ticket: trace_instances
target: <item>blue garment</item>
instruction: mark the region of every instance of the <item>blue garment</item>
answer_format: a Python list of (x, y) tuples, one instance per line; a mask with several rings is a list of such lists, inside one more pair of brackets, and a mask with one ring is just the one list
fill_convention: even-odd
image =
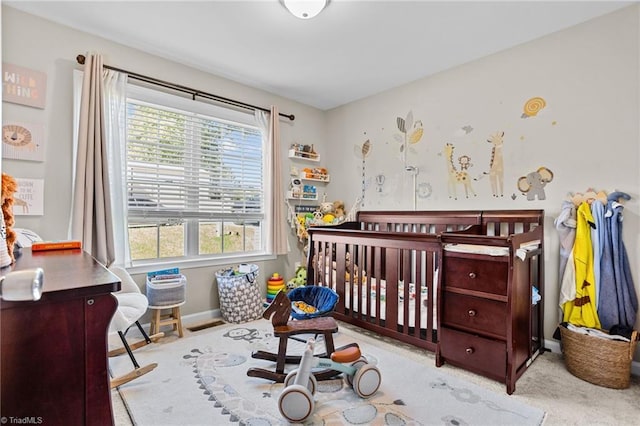
[(619, 320), (618, 325), (633, 327), (635, 326), (638, 302), (632, 277), (627, 253), (622, 238), (622, 214), (623, 206), (612, 200), (613, 214), (611, 221), (611, 229), (615, 278), (616, 282), (616, 289), (618, 298)]
[(622, 214), (623, 206), (616, 201), (611, 201), (610, 195), (605, 216), (605, 240), (600, 268), (601, 279), (598, 315), (603, 329), (609, 329), (615, 325), (634, 327), (638, 305), (637, 295), (631, 274), (628, 256), (622, 238)]
[(616, 288), (615, 276), (613, 264), (613, 251), (610, 222), (613, 212), (611, 209), (611, 201), (607, 205), (605, 215), (605, 222), (602, 228), (605, 234), (601, 237), (602, 256), (600, 260), (600, 278), (598, 314), (603, 329), (609, 329), (614, 325), (618, 324), (618, 302)]
[(599, 300), (600, 277), (600, 260), (602, 257), (603, 250), (601, 241), (604, 237), (605, 220), (604, 215), (605, 207), (603, 203), (598, 200), (594, 200), (591, 204), (591, 210), (595, 225), (595, 229), (591, 228), (591, 238), (594, 256), (594, 282), (596, 290), (596, 302), (595, 300), (596, 309), (599, 305), (600, 299)]

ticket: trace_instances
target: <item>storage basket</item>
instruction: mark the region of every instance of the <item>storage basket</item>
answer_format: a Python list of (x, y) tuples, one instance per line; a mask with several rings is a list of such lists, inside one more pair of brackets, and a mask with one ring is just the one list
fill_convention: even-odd
[(561, 325), (560, 329), (565, 363), (568, 371), (577, 377), (594, 384), (605, 387), (617, 389), (624, 389), (630, 386), (631, 365), (638, 339), (638, 331), (633, 331), (630, 342), (617, 341), (575, 332)]
[(149, 306), (154, 307), (170, 306), (182, 303), (185, 301), (186, 293), (186, 278), (183, 274), (172, 278), (163, 278), (161, 275), (154, 278), (147, 278), (146, 285), (146, 294), (149, 302)]
[(240, 273), (233, 269), (225, 269), (217, 271), (215, 275), (217, 280), (221, 314), (224, 321), (232, 323), (239, 323), (246, 322), (258, 319), (262, 316), (263, 309), (262, 302), (258, 285), (258, 277), (259, 269), (257, 265), (248, 265), (250, 272), (244, 273)]

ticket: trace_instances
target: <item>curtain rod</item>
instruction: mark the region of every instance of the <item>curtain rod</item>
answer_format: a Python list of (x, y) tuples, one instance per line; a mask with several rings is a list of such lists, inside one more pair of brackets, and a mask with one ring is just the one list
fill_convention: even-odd
[[(267, 112), (270, 112), (270, 109), (265, 108), (223, 97), (184, 86), (129, 71), (122, 69), (106, 65), (103, 65), (104, 68), (127, 74), (131, 78), (148, 83), (186, 93), (191, 94), (194, 101), (196, 96), (239, 107), (247, 109), (259, 110)], [(85, 61), (85, 55), (78, 55), (76, 58), (78, 64), (84, 65)], [(289, 118), (292, 122), (296, 117), (292, 114), (279, 113), (279, 116)]]

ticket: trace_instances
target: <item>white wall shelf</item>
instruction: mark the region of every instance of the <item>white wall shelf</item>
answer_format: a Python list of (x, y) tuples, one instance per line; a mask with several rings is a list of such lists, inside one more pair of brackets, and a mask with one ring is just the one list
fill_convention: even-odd
[(307, 152), (299, 151), (292, 149), (290, 149), (288, 154), (289, 158), (315, 162), (319, 162), (320, 158), (319, 154), (312, 152)]

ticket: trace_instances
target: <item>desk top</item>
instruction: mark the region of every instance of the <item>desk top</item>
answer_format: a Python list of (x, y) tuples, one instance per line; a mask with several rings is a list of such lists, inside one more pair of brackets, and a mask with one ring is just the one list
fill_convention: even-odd
[[(15, 263), (8, 267), (2, 269), (1, 274), (5, 276), (8, 272), (41, 267), (44, 271), (42, 300), (59, 300), (80, 297), (91, 297), (120, 290), (121, 284), (119, 278), (98, 262), (92, 256), (80, 249), (55, 250), (36, 252), (32, 252), (30, 248), (23, 248)], [(14, 303), (2, 301), (3, 308)]]

